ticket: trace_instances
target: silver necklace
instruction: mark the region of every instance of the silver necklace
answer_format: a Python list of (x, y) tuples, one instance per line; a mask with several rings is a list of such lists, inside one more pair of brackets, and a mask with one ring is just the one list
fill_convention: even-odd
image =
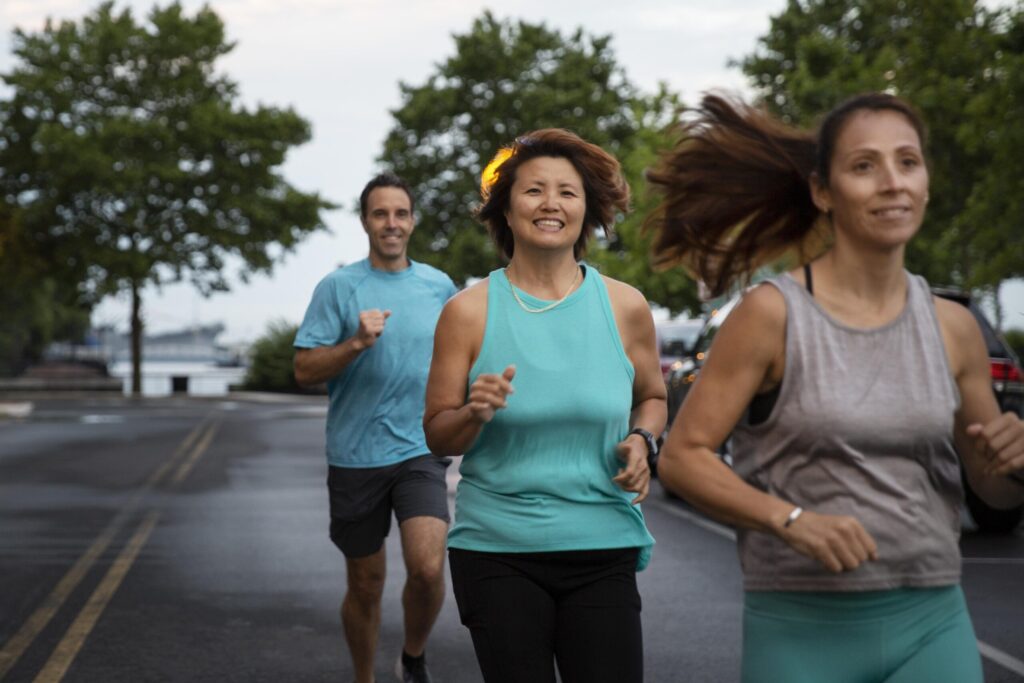
[(512, 294), (515, 300), (522, 309), (528, 313), (542, 313), (550, 310), (558, 306), (565, 301), (572, 292), (576, 284), (580, 277), (581, 269), (577, 264), (575, 276), (569, 287), (561, 298), (541, 308), (532, 308), (523, 301), (518, 294), (515, 287), (508, 276), (508, 267), (505, 268), (506, 279), (509, 283)]

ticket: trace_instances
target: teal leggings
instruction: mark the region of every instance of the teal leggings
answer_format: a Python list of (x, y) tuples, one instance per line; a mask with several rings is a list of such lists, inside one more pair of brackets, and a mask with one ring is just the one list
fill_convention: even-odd
[(983, 677), (977, 642), (960, 586), (935, 588), (856, 592), (746, 592), (744, 607), (742, 681), (748, 683), (982, 683)]

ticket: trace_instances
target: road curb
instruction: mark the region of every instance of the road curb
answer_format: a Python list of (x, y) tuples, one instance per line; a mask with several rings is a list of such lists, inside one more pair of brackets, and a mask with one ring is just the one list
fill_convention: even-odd
[(19, 401), (17, 402), (0, 402), (0, 418), (11, 418), (16, 419), (29, 417), (34, 409), (34, 403), (27, 401)]

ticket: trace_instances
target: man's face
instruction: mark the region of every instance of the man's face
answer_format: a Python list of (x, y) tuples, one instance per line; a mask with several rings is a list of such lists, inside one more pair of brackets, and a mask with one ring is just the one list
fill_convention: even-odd
[(366, 216), (361, 220), (369, 238), (370, 260), (374, 267), (386, 270), (400, 270), (407, 266), (406, 252), (409, 238), (414, 228), (414, 221), (409, 197), (403, 189), (395, 187), (376, 187), (368, 195)]

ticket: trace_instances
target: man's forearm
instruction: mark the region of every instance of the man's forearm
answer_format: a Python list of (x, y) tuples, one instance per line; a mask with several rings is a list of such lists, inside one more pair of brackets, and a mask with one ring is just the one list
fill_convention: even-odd
[(310, 386), (323, 383), (338, 375), (360, 355), (367, 347), (357, 337), (353, 336), (336, 345), (296, 350), (294, 362), (294, 372), (297, 383), (301, 386)]

